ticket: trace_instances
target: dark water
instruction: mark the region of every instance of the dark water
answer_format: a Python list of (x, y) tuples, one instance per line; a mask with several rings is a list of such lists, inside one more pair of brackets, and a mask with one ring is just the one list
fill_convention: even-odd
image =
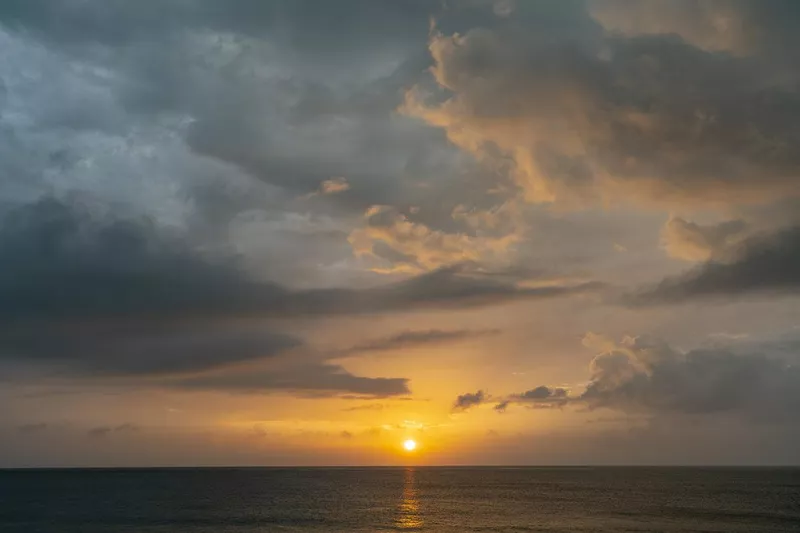
[(767, 532), (800, 531), (800, 469), (534, 468), (506, 469), (484, 468), (432, 469), (203, 469), (192, 470), (0, 471), (0, 532), (152, 533), (349, 532), (407, 531), (452, 532), (574, 532), (579, 531), (636, 532)]

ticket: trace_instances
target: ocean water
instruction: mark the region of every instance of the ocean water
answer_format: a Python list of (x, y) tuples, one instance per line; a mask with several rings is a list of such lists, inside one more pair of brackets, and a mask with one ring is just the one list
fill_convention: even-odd
[(800, 469), (594, 468), (387, 468), (383, 469), (217, 469), (0, 471), (0, 531), (6, 533), (72, 532), (81, 533), (210, 533), (426, 531), (447, 533), (494, 532), (760, 532), (800, 531)]

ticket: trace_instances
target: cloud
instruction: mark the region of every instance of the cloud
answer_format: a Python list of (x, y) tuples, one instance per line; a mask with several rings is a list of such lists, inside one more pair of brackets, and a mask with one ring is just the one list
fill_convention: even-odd
[(748, 20), (744, 20), (745, 14), (739, 9), (744, 3), (739, 1), (712, 1), (675, 0), (667, 2), (656, 0), (589, 0), (591, 15), (608, 30), (621, 33), (627, 36), (656, 35), (678, 35), (692, 45), (711, 51), (725, 51), (743, 54), (751, 50), (752, 43), (748, 34)]
[(99, 438), (104, 438), (114, 434), (121, 434), (125, 433), (138, 432), (141, 428), (132, 424), (125, 423), (117, 426), (103, 426), (90, 429), (87, 433), (88, 437)]
[(169, 380), (168, 387), (190, 390), (215, 390), (245, 393), (259, 393), (275, 391), (291, 392), (313, 398), (321, 398), (335, 396), (344, 397), (343, 393), (349, 393), (360, 398), (383, 398), (409, 394), (409, 379), (401, 378), (364, 377), (352, 374), (340, 366), (326, 363), (302, 363), (262, 371), (254, 370), (247, 371), (219, 372), (213, 374)]
[(763, 202), (797, 195), (800, 161), (794, 148), (799, 132), (793, 117), (800, 107), (800, 94), (796, 88), (797, 69), (730, 55), (709, 52), (669, 35), (628, 36), (594, 31), (585, 14), (572, 13), (535, 32), (552, 15), (537, 3), (529, 11), (489, 27), (456, 34), (435, 33), (431, 40), (432, 72), (439, 91), (419, 86), (407, 93), (404, 111), (444, 130), (452, 142), (484, 161), (505, 162), (528, 202), (574, 205), (595, 202), (632, 202), (645, 205), (710, 207)]
[(536, 409), (559, 407), (567, 405), (571, 400), (569, 393), (566, 389), (558, 387), (552, 388), (545, 386), (540, 386), (522, 393), (511, 394), (505, 397), (497, 398), (491, 398), (482, 390), (472, 393), (468, 393), (458, 396), (453, 405), (452, 411), (462, 412), (492, 400), (499, 401), (493, 408), (497, 413), (505, 413), (510, 405), (517, 404)]
[(568, 402), (568, 391), (563, 388), (552, 388), (544, 386), (540, 386), (519, 394), (510, 395), (509, 400), (514, 403), (524, 404), (534, 408), (545, 408), (562, 406)]
[[(800, 403), (800, 369), (797, 365), (796, 343), (773, 345), (769, 343), (731, 345), (681, 351), (658, 339), (646, 336), (624, 337), (620, 343), (601, 335), (590, 333), (584, 337), (584, 345), (599, 352), (589, 366), (590, 378), (583, 391), (572, 394), (565, 388), (539, 386), (524, 393), (505, 396), (493, 409), (502, 414), (511, 404), (519, 404), (534, 408), (571, 407), (594, 409), (607, 408), (627, 413), (651, 416), (684, 415), (698, 416), (727, 414), (762, 422), (794, 423)], [(461, 395), (456, 404), (464, 403), (463, 410), (487, 400), (479, 391), (478, 395)]]
[(723, 259), (726, 254), (746, 237), (747, 225), (743, 220), (732, 220), (713, 225), (700, 225), (683, 219), (679, 217), (671, 217), (663, 228), (661, 236), (663, 245), (670, 256), (688, 261), (707, 261), (711, 259)]
[(466, 411), (483, 403), (488, 399), (488, 397), (483, 390), (479, 390), (474, 393), (466, 393), (458, 396), (452, 407), (453, 411), (461, 412)]
[[(51, 376), (79, 378), (116, 378), (124, 382), (155, 386), (240, 391), (277, 390), (356, 394), (381, 397), (408, 393), (406, 378), (371, 378), (352, 375), (343, 368), (318, 361), (301, 339), (274, 331), (271, 319), (322, 318), (341, 315), (484, 306), (519, 300), (558, 297), (598, 290), (598, 284), (588, 283), (560, 286), (524, 287), (511, 280), (456, 268), (444, 269), (398, 282), (365, 289), (352, 288), (292, 290), (273, 283), (256, 281), (228, 256), (208, 255), (144, 220), (122, 219), (86, 205), (47, 199), (6, 212), (0, 232), (0, 318), (0, 361), (28, 366)], [(478, 333), (431, 331), (402, 334), (359, 349), (388, 349), (393, 345), (451, 341)], [(311, 363), (299, 370), (239, 368), (257, 366), (288, 357)], [(241, 320), (248, 317), (262, 320), (256, 323)]]
[[(469, 193), (454, 193), (447, 185), (461, 180), (468, 159), (447, 144), (442, 133), (393, 112), (402, 100), (402, 89), (424, 73), (428, 60), (424, 52), (430, 12), (440, 6), (426, 2), (366, 2), (355, 0), (323, 8), (311, 1), (269, 3), (247, 0), (225, 7), (208, 0), (150, 2), (135, 6), (96, 1), (60, 4), (44, 0), (11, 3), (0, 8), (0, 45), (6, 70), (0, 118), (0, 171), (7, 177), (0, 186), (5, 203), (26, 203), (43, 194), (67, 195), (78, 192), (154, 219), (156, 223), (178, 228), (207, 250), (232, 249), (247, 263), (270, 262), (265, 277), (295, 286), (334, 286), (363, 275), (347, 241), (356, 214), (377, 203), (437, 205), (437, 196), (448, 194), (455, 202)], [(290, 225), (302, 218), (329, 222), (302, 234)], [(297, 201), (321, 187), (330, 193), (348, 186), (347, 194), (316, 194), (312, 202)], [(326, 17), (334, 15), (341, 24), (332, 29)], [(378, 27), (386, 27), (381, 39), (374, 39)], [(339, 33), (345, 25), (352, 28), (346, 37)]]
[(668, 2), (657, 0), (590, 0), (589, 5), (592, 14), (606, 29), (630, 36), (653, 34), (676, 35), (695, 46), (711, 51), (731, 53), (744, 56), (772, 54), (791, 57), (794, 52), (788, 45), (796, 38), (794, 23), (799, 12), (797, 4), (791, 0), (773, 0), (766, 2), (759, 0), (673, 0)]
[(356, 255), (377, 260), (378, 265), (375, 269), (382, 272), (402, 272), (419, 273), (466, 262), (480, 263), (497, 266), (509, 263), (520, 237), (513, 233), (498, 236), (492, 235), (471, 235), (467, 233), (453, 233), (432, 229), (423, 223), (411, 221), (408, 217), (389, 206), (372, 206), (365, 214), (365, 227), (354, 230), (348, 238)]
[(372, 289), (366, 289), (353, 295), (359, 297), (354, 301), (345, 301), (336, 306), (342, 309), (357, 312), (423, 309), (428, 308), (457, 308), (490, 306), (513, 301), (531, 300), (553, 298), (596, 292), (604, 288), (604, 284), (599, 282), (581, 282), (562, 284), (548, 284), (532, 287), (488, 273), (471, 271), (459, 266), (444, 268), (399, 282)]
[(660, 341), (644, 337), (628, 338), (610, 347), (595, 357), (591, 365), (591, 381), (578, 400), (592, 408), (604, 407), (628, 411), (674, 412), (686, 414), (737, 413), (759, 419), (792, 419), (800, 403), (800, 371), (786, 361), (761, 354), (738, 354), (729, 348), (699, 349), (681, 352)]
[[(120, 385), (262, 391), (279, 390), (388, 396), (408, 393), (407, 380), (400, 378), (370, 378), (353, 375), (338, 366), (315, 362), (301, 340), (288, 334), (272, 332), (265, 324), (246, 324), (238, 320), (242, 314), (262, 313), (268, 317), (314, 315), (319, 311), (317, 304), (328, 304), (328, 314), (340, 310), (336, 291), (293, 292), (274, 284), (254, 282), (236, 265), (225, 260), (205, 256), (182, 241), (173, 240), (146, 221), (117, 219), (78, 204), (69, 204), (47, 199), (6, 213), (0, 233), (0, 259), (6, 267), (0, 273), (0, 361), (34, 368), (40, 376), (78, 379), (115, 378)], [(238, 367), (259, 364), (295, 350), (298, 361), (313, 360), (290, 372), (283, 367), (244, 371)], [(343, 290), (343, 298), (353, 300), (351, 312), (360, 312), (358, 291)]]
[(96, 317), (125, 319), (145, 316), (156, 318), (224, 317), (245, 314), (288, 317), (413, 310), (419, 308), (464, 305), (485, 305), (518, 299), (553, 297), (598, 290), (598, 283), (529, 288), (456, 266), (368, 289), (324, 289), (290, 290), (274, 283), (255, 281), (231, 257), (206, 255), (186, 243), (171, 238), (146, 221), (118, 219), (99, 215), (86, 206), (66, 204), (52, 199), (47, 199), (14, 210), (6, 216), (0, 234), (0, 256), (5, 266), (0, 275), (0, 316), (14, 323)]
[(197, 372), (267, 357), (300, 345), (297, 339), (260, 328), (244, 328), (217, 322), (204, 324), (194, 314), (223, 316), (241, 310), (243, 285), (237, 280), (235, 271), (203, 260), (183, 243), (160, 237), (154, 227), (142, 221), (107, 220), (87, 209), (48, 199), (7, 213), (0, 231), (0, 258), (5, 266), (0, 275), (0, 318), (0, 359), (25, 360), (33, 364), (62, 367), (84, 375), (153, 375)]
[(412, 349), (432, 345), (445, 344), (486, 337), (499, 334), (499, 330), (434, 330), (408, 330), (383, 338), (363, 342), (343, 351), (346, 355), (363, 352), (373, 352), (397, 350)]
[(680, 302), (699, 298), (726, 297), (760, 292), (783, 293), (796, 293), (800, 285), (800, 227), (790, 227), (768, 235), (757, 235), (748, 239), (735, 251), (731, 260), (727, 262), (710, 261), (680, 276), (665, 279), (653, 288), (642, 290), (628, 297), (627, 302), (633, 305), (647, 305)]
[(509, 407), (513, 404), (523, 405), (529, 408), (536, 409), (544, 409), (558, 407), (562, 407), (570, 403), (570, 399), (568, 390), (559, 387), (553, 388), (545, 386), (539, 386), (522, 393), (511, 394), (503, 398), (494, 406), (494, 410), (499, 413), (505, 413)]
[(508, 400), (503, 400), (494, 406), (493, 408), (496, 412), (501, 413), (505, 413), (507, 409), (511, 402)]
[(322, 182), (319, 189), (321, 194), (338, 194), (349, 190), (350, 186), (346, 179), (342, 177), (337, 177), (326, 180)]
[[(239, 0), (235, 3), (221, 5), (214, 0), (145, 0), (132, 4), (91, 0), (74, 3), (54, 2), (50, 0), (8, 0), (0, 10), (0, 21), (12, 27), (19, 27), (33, 31), (60, 44), (93, 43), (122, 47), (142, 40), (158, 40), (179, 30), (209, 28), (222, 33), (265, 35), (280, 46), (291, 45), (296, 55), (305, 58), (316, 53), (322, 54), (320, 62), (341, 62), (341, 56), (361, 53), (367, 56), (384, 53), (415, 38), (424, 39), (428, 26), (429, 2), (415, 0), (401, 3), (358, 0), (345, 0), (334, 6), (323, 6), (314, 0), (282, 0), (266, 3), (259, 0)], [(333, 29), (329, 23), (335, 15), (340, 23)], [(385, 39), (374, 39), (372, 31), (379, 31)], [(338, 41), (330, 38), (334, 35), (341, 37)]]

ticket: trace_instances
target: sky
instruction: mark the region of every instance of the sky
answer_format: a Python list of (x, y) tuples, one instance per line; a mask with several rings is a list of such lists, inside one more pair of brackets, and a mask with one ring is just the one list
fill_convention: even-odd
[[(0, 467), (115, 466), (498, 464), (800, 464), (800, 2), (785, 0), (5, 0), (0, 3), (0, 420)], [(413, 454), (403, 450), (406, 438), (419, 444)]]

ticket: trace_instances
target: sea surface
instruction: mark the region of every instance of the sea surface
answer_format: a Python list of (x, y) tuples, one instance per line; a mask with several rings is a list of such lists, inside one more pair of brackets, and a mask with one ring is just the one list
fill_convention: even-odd
[(0, 533), (74, 532), (79, 533), (185, 533), (344, 532), (417, 531), (450, 533), (495, 532), (762, 532), (800, 531), (800, 469), (656, 468), (390, 468), (368, 469), (188, 469), (0, 471)]

